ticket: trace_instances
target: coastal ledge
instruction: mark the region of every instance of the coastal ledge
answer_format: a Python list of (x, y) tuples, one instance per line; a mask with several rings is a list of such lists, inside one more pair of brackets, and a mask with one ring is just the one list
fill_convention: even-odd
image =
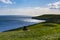
[[(25, 26), (18, 28), (7, 30), (2, 32), (7, 32), (14, 31), (18, 30), (16, 31), (20, 30), (23, 30), (23, 27), (27, 27), (27, 28), (31, 26), (33, 26), (41, 23), (37, 23), (32, 25), (26, 26)], [(44, 23), (43, 21), (42, 23)]]
[(59, 15), (57, 14), (44, 14), (44, 15), (33, 17), (31, 18), (41, 20), (46, 20), (47, 24), (48, 22), (51, 23), (56, 23), (60, 24), (60, 13)]

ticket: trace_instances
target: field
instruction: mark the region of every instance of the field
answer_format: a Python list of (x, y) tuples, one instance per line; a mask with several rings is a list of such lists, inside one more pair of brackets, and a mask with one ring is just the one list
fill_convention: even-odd
[(29, 29), (27, 31), (23, 31), (21, 27), (21, 29), (11, 31), (3, 32), (0, 33), (0, 40), (60, 40), (60, 24), (50, 23), (39, 23), (37, 24), (31, 25), (27, 27)]

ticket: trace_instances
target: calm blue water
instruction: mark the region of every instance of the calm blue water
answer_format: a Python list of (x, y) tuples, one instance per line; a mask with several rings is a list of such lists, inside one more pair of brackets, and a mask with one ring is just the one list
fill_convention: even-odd
[(43, 21), (30, 18), (32, 17), (26, 16), (18, 16), (14, 15), (16, 16), (12, 15), (13, 16), (10, 15), (8, 16), (0, 16), (0, 32), (13, 29), (20, 28), (21, 27), (30, 25), (41, 22), (45, 22)]

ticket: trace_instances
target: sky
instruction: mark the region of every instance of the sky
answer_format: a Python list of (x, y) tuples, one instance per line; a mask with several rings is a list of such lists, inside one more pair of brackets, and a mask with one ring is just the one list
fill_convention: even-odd
[(0, 0), (0, 15), (22, 15), (35, 16), (46, 14), (60, 14), (60, 0)]

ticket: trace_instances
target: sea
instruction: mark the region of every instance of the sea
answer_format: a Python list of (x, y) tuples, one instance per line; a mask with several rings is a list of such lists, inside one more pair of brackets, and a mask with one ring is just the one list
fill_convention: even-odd
[(18, 15), (1, 15), (0, 18), (0, 32), (1, 32), (14, 29), (19, 28), (26, 26), (32, 25), (37, 23), (44, 22), (44, 20), (42, 20), (32, 19), (32, 17), (30, 16)]

